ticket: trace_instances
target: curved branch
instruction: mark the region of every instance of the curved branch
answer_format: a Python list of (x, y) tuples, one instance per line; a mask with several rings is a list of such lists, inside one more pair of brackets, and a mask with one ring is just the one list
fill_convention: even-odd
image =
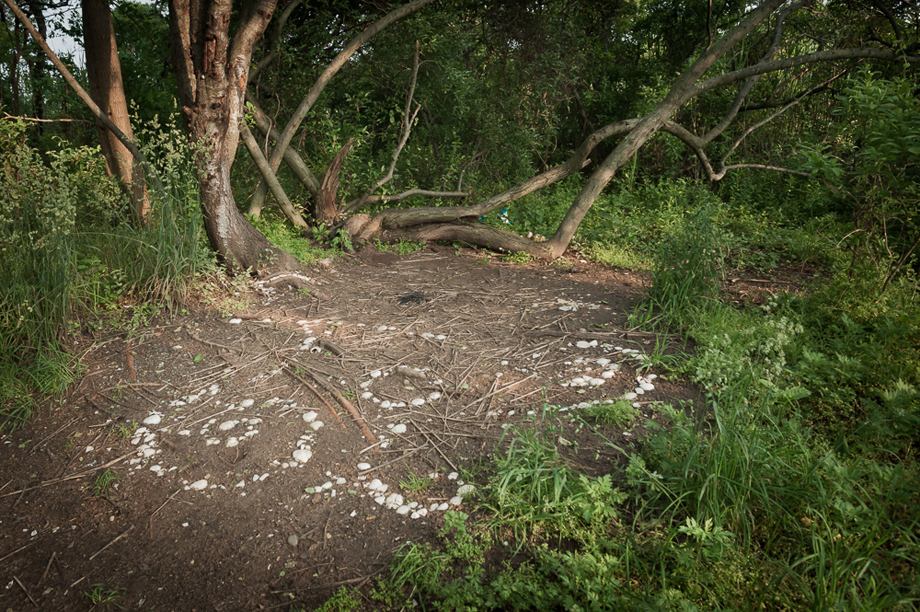
[(277, 18), (274, 26), (268, 38), (269, 50), (261, 59), (250, 68), (249, 77), (249, 82), (252, 82), (256, 75), (270, 63), (277, 54), (279, 49), (283, 31), (292, 12), (303, 0), (292, 0), (283, 10)]
[[(269, 158), (269, 162), (273, 170), (277, 171), (284, 151), (289, 145), (296, 131), (326, 86), (348, 60), (361, 46), (386, 27), (432, 2), (434, 0), (415, 0), (392, 11), (374, 23), (353, 39), (346, 46), (333, 60), (317, 79), (304, 98), (283, 130)], [(266, 186), (261, 182), (254, 195), (254, 203), (264, 200)]]
[(850, 59), (877, 59), (885, 61), (901, 61), (911, 63), (920, 63), (920, 55), (908, 55), (889, 50), (870, 47), (860, 47), (856, 48), (822, 51), (771, 62), (759, 63), (753, 66), (730, 72), (704, 81), (695, 86), (688, 97), (694, 97), (700, 94), (753, 76), (782, 70), (803, 65), (829, 61), (836, 61)]

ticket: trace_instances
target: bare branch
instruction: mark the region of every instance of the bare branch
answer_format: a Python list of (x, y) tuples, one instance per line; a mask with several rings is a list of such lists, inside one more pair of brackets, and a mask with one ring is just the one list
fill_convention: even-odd
[[(307, 165), (294, 148), (289, 145), (284, 151), (283, 158), (294, 174), (303, 184), (313, 197), (316, 197), (320, 189), (320, 185), (318, 180)], [(273, 127), (271, 119), (266, 115), (251, 92), (247, 91), (246, 99), (250, 106), (256, 126), (267, 138), (277, 142), (280, 138), (280, 133)], [(250, 208), (250, 213), (254, 209)]]
[(853, 59), (877, 59), (885, 61), (898, 61), (910, 63), (920, 63), (920, 55), (908, 55), (889, 50), (869, 47), (858, 47), (860, 48), (841, 49), (822, 51), (771, 62), (759, 63), (753, 66), (730, 72), (704, 81), (695, 86), (690, 97), (757, 75), (773, 72), (808, 64)]
[(301, 215), (297, 212), (268, 163), (263, 153), (247, 125), (243, 123), (240, 130), (241, 139), (255, 162), (264, 180), (268, 185), (282, 210), (295, 227), (306, 228), (307, 224)]
[(359, 198), (346, 206), (345, 211), (358, 210), (364, 206), (371, 194), (393, 178), (398, 159), (411, 133), (411, 129), (421, 108), (419, 103), (414, 112), (410, 115), (417, 79), (419, 64), (419, 42), (416, 41), (413, 64), (403, 117), (403, 132), (396, 148), (393, 153), (390, 165), (387, 174), (376, 182), (376, 184)]
[[(273, 170), (277, 171), (284, 151), (289, 145), (293, 137), (303, 120), (326, 86), (334, 76), (357, 50), (379, 32), (393, 23), (431, 3), (434, 0), (414, 0), (392, 11), (374, 23), (353, 39), (348, 44), (334, 59), (318, 78), (306, 95), (283, 130), (269, 158), (269, 162)], [(266, 188), (261, 182), (254, 195), (254, 202), (264, 199)]]

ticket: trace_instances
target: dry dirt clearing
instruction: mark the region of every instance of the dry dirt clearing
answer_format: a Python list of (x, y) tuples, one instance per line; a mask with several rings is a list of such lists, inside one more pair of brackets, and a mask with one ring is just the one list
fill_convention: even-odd
[(433, 246), (404, 257), (370, 250), (308, 272), (323, 296), (320, 300), (288, 289), (252, 289), (230, 312), (201, 304), (174, 318), (158, 316), (146, 327), (86, 335), (74, 349), (83, 356), (85, 376), (61, 403), (46, 409), (26, 427), (0, 439), (0, 610), (91, 610), (90, 593), (110, 596), (126, 610), (246, 610), (311, 608), (343, 584), (366, 587), (403, 543), (433, 538), (448, 508), (470, 509), (469, 500), (508, 427), (538, 427), (552, 412), (566, 431), (560, 439), (576, 466), (589, 471), (611, 470), (624, 456), (615, 448), (628, 449), (642, 437), (641, 428), (595, 433), (576, 417), (581, 405), (627, 397), (653, 420), (657, 403), (695, 398), (695, 390), (641, 367), (653, 345), (646, 336), (624, 333), (626, 314), (643, 295), (641, 278), (572, 259), (563, 265), (521, 266), (488, 260), (478, 251)]

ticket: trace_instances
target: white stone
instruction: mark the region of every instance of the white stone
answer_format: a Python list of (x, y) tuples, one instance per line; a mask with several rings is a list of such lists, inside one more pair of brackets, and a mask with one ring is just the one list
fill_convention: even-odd
[(606, 358), (601, 358), (596, 360), (596, 363), (602, 367), (605, 367), (611, 363), (611, 360)]
[(383, 484), (379, 479), (375, 478), (367, 485), (369, 489), (373, 491), (380, 490), (383, 486)]
[(310, 411), (308, 412), (303, 414), (303, 420), (308, 423), (311, 423), (315, 421), (318, 416), (318, 414), (314, 411)]
[(416, 398), (411, 401), (411, 404), (414, 406), (419, 407), (425, 404), (425, 400), (422, 398)]
[(237, 447), (239, 443), (239, 440), (235, 437), (231, 437), (227, 439), (226, 444), (225, 442), (226, 447), (230, 448)]
[(441, 504), (437, 506), (436, 510), (439, 511), (445, 511), (449, 509), (449, 503), (447, 502), (442, 502)]
[(240, 404), (240, 407), (245, 408), (251, 407), (254, 403), (254, 400), (250, 399), (245, 399), (247, 400), (243, 400)]
[(218, 429), (222, 431), (227, 431), (233, 428), (239, 421), (233, 420), (223, 422), (219, 425)]
[(297, 449), (292, 454), (293, 459), (300, 463), (305, 463), (312, 457), (312, 453), (310, 450), (302, 449)]
[(371, 468), (371, 464), (367, 463), (359, 463), (357, 466), (358, 470), (362, 471), (367, 470)]
[(461, 497), (465, 497), (471, 494), (475, 491), (475, 486), (471, 484), (464, 484), (458, 488), (457, 495)]
[(368, 391), (362, 393), (361, 398), (367, 400), (373, 397), (373, 393)]
[(409, 514), (410, 510), (409, 506), (405, 505), (400, 505), (396, 510), (397, 514), (404, 515)]
[(324, 426), (324, 422), (316, 420), (318, 421), (313, 421), (310, 425), (310, 426), (315, 432)]
[(586, 349), (591, 347), (591, 344), (588, 342), (583, 340), (581, 341), (576, 342), (576, 347), (582, 349)]
[(386, 400), (385, 400), (380, 403), (380, 407), (383, 408), (387, 409), (391, 407), (392, 405), (390, 401)]
[(162, 419), (161, 415), (154, 413), (149, 416), (142, 421), (146, 425), (156, 425), (160, 423)]
[(623, 399), (630, 401), (636, 399), (637, 395), (638, 394), (632, 393), (627, 393), (623, 395)]
[(202, 490), (208, 487), (208, 482), (206, 479), (202, 479), (192, 483), (189, 487), (192, 490)]
[(442, 393), (438, 392), (431, 392), (433, 393), (429, 394), (429, 399), (433, 401), (440, 399)]
[(382, 374), (383, 373), (379, 370), (375, 370), (371, 372), (370, 373), (370, 377), (373, 378), (379, 378)]
[(238, 318), (233, 318), (228, 321), (229, 324), (237, 325), (242, 323), (242, 319)]
[(650, 391), (654, 390), (655, 386), (650, 383), (646, 382), (642, 382), (641, 384), (640, 382), (640, 388), (641, 388), (645, 391)]
[(459, 496), (455, 496), (450, 499), (449, 502), (450, 505), (457, 506), (461, 505), (463, 501), (463, 498)]
[(448, 480), (457, 480), (459, 476), (460, 475), (456, 472), (452, 472), (447, 475)]
[(392, 432), (395, 434), (403, 434), (405, 433), (407, 429), (406, 425), (402, 424), (397, 424), (392, 428)]

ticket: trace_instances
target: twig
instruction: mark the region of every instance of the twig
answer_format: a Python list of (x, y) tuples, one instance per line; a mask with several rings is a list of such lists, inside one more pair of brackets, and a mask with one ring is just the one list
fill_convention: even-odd
[(117, 458), (103, 465), (64, 477), (53, 479), (34, 486), (25, 488), (21, 490), (8, 493), (0, 496), (3, 497), (19, 494), (29, 491), (42, 488), (67, 481), (86, 477), (100, 470), (103, 470), (119, 462), (136, 453), (136, 449)]
[(13, 577), (16, 582), (25, 593), (29, 599), (36, 608), (39, 608), (38, 604), (34, 600), (29, 592), (19, 579), (18, 577), (14, 576)]
[(388, 462), (359, 472), (359, 475), (365, 475), (401, 461), (407, 458), (412, 455), (419, 450), (425, 448), (424, 446), (420, 446), (405, 452), (404, 454), (399, 457)]
[(170, 501), (181, 491), (177, 490), (164, 501), (150, 516), (148, 522), (148, 526), (150, 537), (153, 540), (152, 529), (152, 521), (154, 516)]
[(50, 570), (50, 568), (56, 556), (56, 551), (53, 553), (39, 582), (36, 586), (39, 588), (46, 578)]
[(128, 529), (116, 537), (104, 547), (89, 557), (88, 561), (91, 561), (105, 550), (111, 546), (124, 537), (133, 530), (135, 526), (131, 525)]
[(311, 391), (326, 405), (329, 410), (342, 426), (344, 430), (346, 426), (335, 410), (325, 399), (314, 386), (313, 386), (301, 377), (288, 368), (283, 366), (284, 371), (307, 387)]
[(199, 338), (194, 332), (188, 331), (191, 338), (200, 343), (211, 346), (217, 348), (222, 348), (228, 350), (235, 351), (244, 354), (248, 353), (244, 349), (223, 345)]
[(0, 557), (0, 562), (2, 562), (32, 545), (31, 544), (33, 543), (31, 542), (15, 550), (1, 558)]

